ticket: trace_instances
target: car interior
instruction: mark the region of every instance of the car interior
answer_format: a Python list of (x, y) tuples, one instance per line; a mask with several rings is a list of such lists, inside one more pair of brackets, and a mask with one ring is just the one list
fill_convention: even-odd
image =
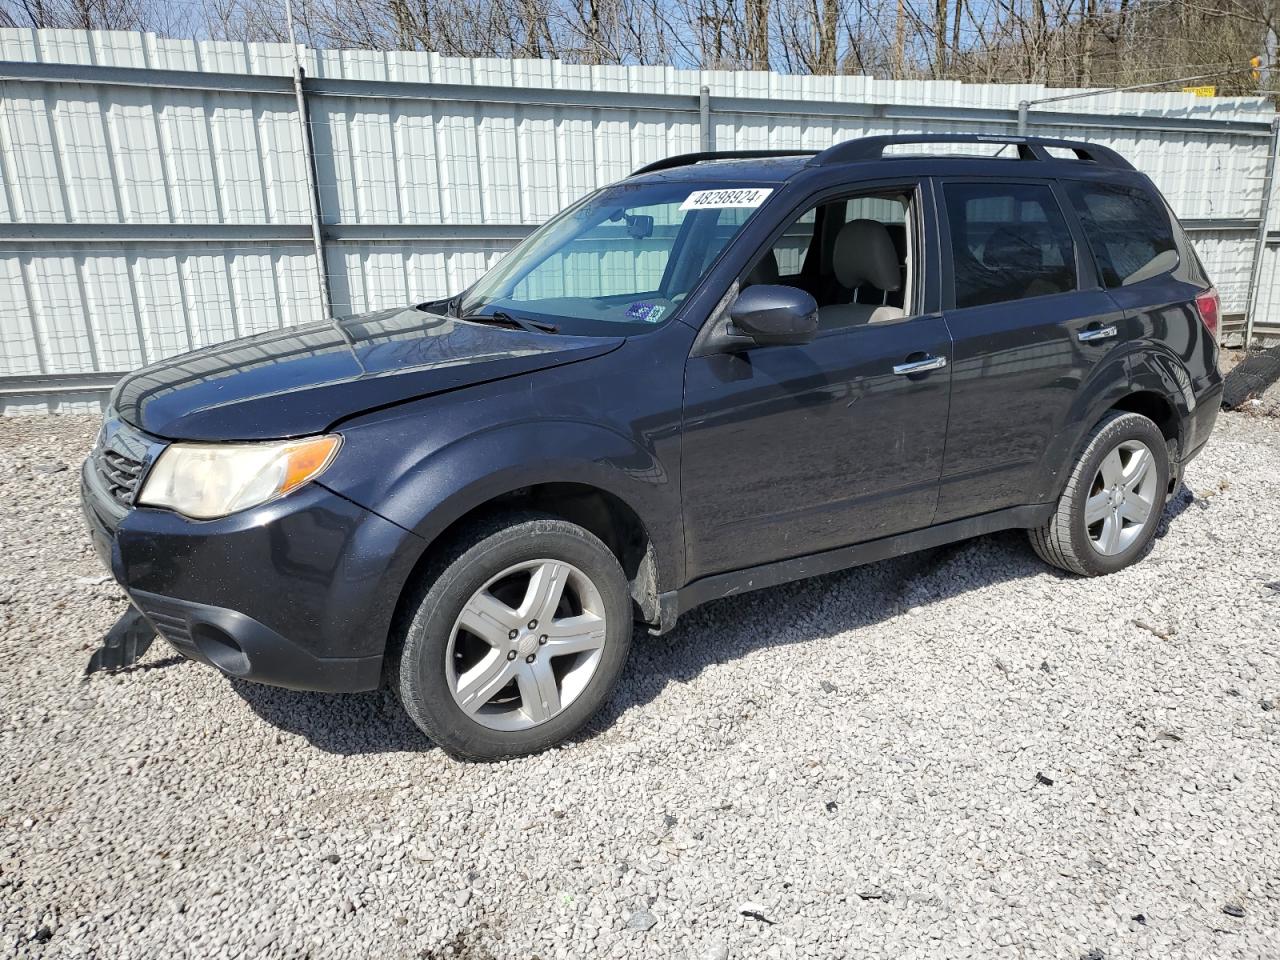
[(794, 221), (772, 247), (764, 252), (745, 276), (742, 285), (775, 284), (794, 286), (809, 292), (819, 304), (819, 329), (835, 329), (899, 320), (908, 315), (911, 263), (908, 229), (911, 218), (911, 198), (906, 195), (877, 195), (838, 199), (816, 206)]

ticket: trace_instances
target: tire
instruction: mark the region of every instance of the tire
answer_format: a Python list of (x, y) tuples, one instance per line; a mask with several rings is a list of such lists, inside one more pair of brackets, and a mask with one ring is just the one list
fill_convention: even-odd
[[(540, 752), (574, 735), (604, 703), (625, 665), (632, 633), (632, 613), (627, 581), (617, 560), (603, 542), (582, 527), (542, 513), (502, 516), (469, 531), (453, 543), (427, 572), (404, 610), (391, 676), (392, 687), (411, 719), (438, 745), (460, 760), (493, 761)], [(547, 596), (556, 611), (538, 624), (537, 612), (547, 609)]]
[[(1054, 566), (1086, 577), (1114, 573), (1143, 556), (1155, 533), (1165, 504), (1170, 474), (1169, 449), (1166, 439), (1153, 421), (1136, 413), (1114, 412), (1107, 415), (1090, 433), (1052, 516), (1043, 526), (1029, 531), (1031, 544), (1041, 559)], [(1106, 479), (1117, 477), (1116, 463), (1125, 468), (1118, 476), (1130, 478), (1129, 468), (1140, 462), (1134, 459), (1144, 447), (1151, 459), (1141, 480), (1126, 479), (1119, 490)], [(1136, 522), (1146, 500), (1150, 501), (1144, 521)], [(1120, 460), (1107, 460), (1114, 453)]]

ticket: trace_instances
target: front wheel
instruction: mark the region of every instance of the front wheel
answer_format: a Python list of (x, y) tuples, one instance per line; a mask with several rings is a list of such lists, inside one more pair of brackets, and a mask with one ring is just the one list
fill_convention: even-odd
[(495, 521), (464, 536), (430, 571), (403, 632), (396, 688), (407, 713), (436, 743), (460, 759), (495, 760), (542, 751), (580, 729), (604, 702), (625, 664), (632, 630), (631, 606), (625, 577), (615, 557), (599, 539), (581, 527), (551, 516), (522, 515)]
[(1052, 515), (1044, 526), (1030, 531), (1031, 544), (1039, 556), (1050, 564), (1081, 575), (1094, 576), (1112, 573), (1139, 559), (1151, 541), (1162, 513), (1170, 474), (1167, 442), (1154, 422), (1136, 413), (1116, 412), (1108, 415), (1091, 433)]

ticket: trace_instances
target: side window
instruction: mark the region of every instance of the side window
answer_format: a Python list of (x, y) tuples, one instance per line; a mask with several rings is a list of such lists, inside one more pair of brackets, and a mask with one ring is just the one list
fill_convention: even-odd
[(901, 200), (897, 198), (875, 197), (857, 197), (849, 199), (846, 203), (844, 222), (849, 222), (856, 219), (872, 219), (887, 224), (905, 224), (906, 209)]
[(776, 242), (760, 255), (744, 276), (743, 284), (778, 283), (807, 290), (819, 305), (819, 327), (825, 330), (898, 320), (908, 316), (912, 265), (908, 228), (913, 194), (896, 192), (840, 198), (813, 206), (790, 223)]
[(1124, 286), (1171, 271), (1178, 266), (1179, 257), (1170, 217), (1163, 205), (1145, 190), (1119, 185), (1067, 182), (1066, 188), (1091, 247), (1105, 288)]
[(796, 285), (804, 266), (807, 255), (812, 244), (815, 228), (815, 209), (811, 209), (790, 225), (785, 232), (759, 261), (749, 275), (748, 283), (780, 283)]
[(1004, 302), (1074, 290), (1077, 284), (1073, 238), (1049, 186), (1037, 184), (987, 184), (947, 183), (944, 187), (953, 263), (955, 304), (959, 308)]

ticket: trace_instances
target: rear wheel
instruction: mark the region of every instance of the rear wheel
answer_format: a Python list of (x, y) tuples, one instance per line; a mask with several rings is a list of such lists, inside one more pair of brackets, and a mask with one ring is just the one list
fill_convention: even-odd
[(493, 760), (541, 751), (578, 731), (603, 703), (625, 664), (632, 627), (626, 579), (615, 557), (601, 541), (583, 528), (551, 516), (521, 515), (491, 523), (463, 538), (430, 572), (404, 631), (395, 687), (409, 716), (440, 746), (462, 759)]
[(1137, 413), (1117, 412), (1108, 415), (1091, 433), (1060, 498), (1055, 512), (1045, 525), (1030, 532), (1032, 546), (1044, 561), (1083, 576), (1097, 576), (1117, 571), (1138, 559), (1149, 545), (1163, 511), (1170, 470), (1167, 443), (1156, 424)]

